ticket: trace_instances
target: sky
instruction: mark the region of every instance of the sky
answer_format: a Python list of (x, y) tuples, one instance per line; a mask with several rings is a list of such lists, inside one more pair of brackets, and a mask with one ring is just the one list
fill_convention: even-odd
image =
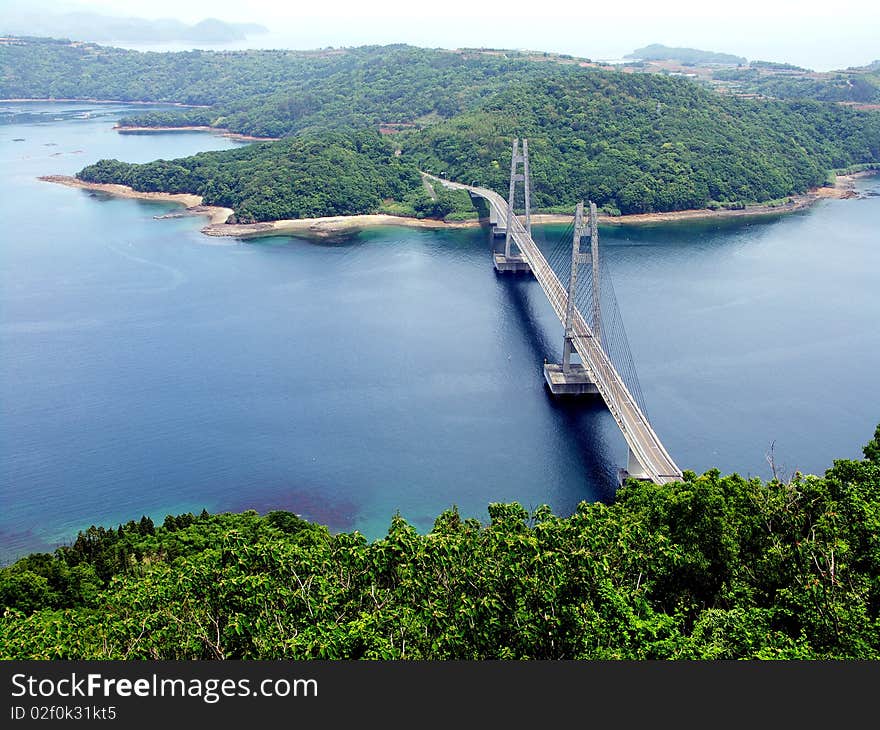
[(38, 6), (56, 12), (83, 10), (148, 18), (172, 17), (191, 23), (207, 17), (261, 23), (273, 29), (270, 37), (252, 37), (247, 45), (254, 47), (288, 47), (302, 49), (392, 43), (448, 48), (475, 46), (553, 51), (596, 59), (616, 59), (651, 42), (725, 52), (756, 59), (789, 62), (818, 70), (863, 65), (880, 57), (880, 0), (773, 0), (737, 0), (733, 2), (674, 0), (647, 2), (643, 0), (615, 0), (600, 5), (589, 0), (549, 0), (528, 3), (493, 0), (433, 0), (428, 2), (389, 0), (373, 3), (334, 0), (306, 3), (295, 0), (125, 0), (0, 0), (0, 9), (28, 11)]

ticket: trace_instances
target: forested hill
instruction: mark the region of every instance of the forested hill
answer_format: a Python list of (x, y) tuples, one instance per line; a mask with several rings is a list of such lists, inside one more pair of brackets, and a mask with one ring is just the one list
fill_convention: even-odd
[[(594, 199), (610, 213), (649, 212), (773, 201), (825, 182), (831, 169), (880, 162), (880, 115), (823, 103), (767, 101), (725, 98), (686, 79), (602, 70), (584, 61), (559, 56), (498, 51), (450, 51), (394, 46), (300, 52), (288, 51), (205, 52), (145, 54), (91, 45), (29, 40), (0, 44), (0, 97), (92, 97), (197, 103), (207, 107), (140, 116), (126, 121), (147, 126), (203, 124), (256, 135), (305, 136), (321, 141), (307, 148), (319, 156), (295, 162), (296, 167), (313, 171), (313, 179), (297, 174), (302, 184), (344, 192), (346, 186), (326, 184), (335, 173), (323, 152), (344, 137), (357, 149), (357, 134), (385, 132), (401, 155), (394, 165), (431, 170), (467, 182), (477, 180), (505, 194), (511, 137), (530, 137), (536, 205), (572, 209), (579, 199)], [(223, 178), (209, 179), (202, 161), (190, 159), (144, 169), (105, 161), (82, 172), (83, 178), (105, 182), (133, 181), (143, 189), (157, 190), (161, 180), (173, 180), (175, 189), (206, 195), (206, 202), (231, 205), (243, 220), (270, 220), (281, 210), (309, 209), (312, 215), (331, 215), (340, 210), (368, 213), (383, 207), (405, 213), (424, 203), (415, 176), (406, 177), (414, 186), (388, 197), (385, 182), (398, 174), (375, 157), (361, 161), (362, 183), (375, 186), (354, 206), (339, 197), (320, 196), (324, 207), (290, 202), (290, 183), (268, 173), (273, 157), (281, 169), (295, 163), (284, 144), (254, 153), (220, 155), (209, 167)], [(257, 192), (248, 173), (249, 164), (265, 183)], [(315, 198), (301, 188), (298, 197)]]
[(451, 179), (474, 180), (503, 192), (509, 175), (509, 139), (513, 136), (528, 137), (536, 205), (551, 206), (555, 202), (573, 205), (578, 195), (587, 195), (601, 206), (627, 213), (703, 208), (711, 201), (768, 201), (823, 184), (830, 169), (880, 160), (880, 116), (815, 102), (765, 102), (723, 97), (694, 84), (656, 75), (595, 72), (568, 79), (513, 84), (471, 112), (466, 112), (407, 138), (402, 149), (423, 169), (444, 170)]
[[(310, 139), (308, 143), (287, 140), (232, 152), (201, 154), (190, 158), (136, 165), (103, 160), (79, 172), (84, 181), (124, 183), (145, 191), (189, 192), (203, 195), (206, 203), (234, 208), (239, 221), (263, 221), (281, 218), (384, 211), (413, 215), (426, 210), (427, 203), (417, 170), (443, 172), (451, 179), (475, 181), (506, 193), (512, 136), (529, 137), (535, 207), (573, 209), (578, 200), (590, 198), (610, 214), (674, 210), (779, 199), (824, 183), (830, 169), (880, 160), (880, 117), (820, 103), (752, 102), (721, 97), (685, 81), (655, 76), (594, 71), (571, 78), (514, 83), (487, 98), (476, 109), (424, 128), (366, 142), (375, 131), (304, 132), (296, 139)], [(339, 146), (371, 152), (357, 162), (349, 156), (333, 157)], [(440, 212), (462, 214), (462, 205), (446, 200)]]
[(160, 527), (146, 517), (115, 528), (92, 527), (54, 554), (34, 554), (0, 571), (0, 659), (857, 659), (880, 660), (880, 425), (860, 460), (840, 460), (821, 477), (796, 475), (791, 481), (763, 481), (710, 471), (700, 476), (686, 472), (682, 482), (663, 485), (629, 481), (611, 505), (582, 503), (571, 517), (554, 517), (545, 506), (530, 514), (517, 504), (490, 504), (488, 525), (449, 510), (438, 517), (430, 534), (419, 534), (400, 517), (393, 518), (386, 537), (369, 543), (358, 532), (336, 534), (287, 512), (168, 516)]
[(159, 101), (208, 106), (212, 108), (143, 115), (124, 120), (138, 125), (159, 126), (191, 123), (212, 125), (255, 136), (278, 137), (302, 131), (347, 127), (377, 126), (383, 123), (431, 123), (477, 105), (483, 97), (502, 88), (513, 79), (537, 79), (546, 75), (563, 76), (585, 71), (572, 60), (549, 55), (536, 62), (515, 51), (498, 55), (476, 51), (453, 51), (397, 45), (309, 51), (269, 50), (146, 53), (82, 43), (41, 39), (23, 39), (0, 46), (0, 98), (93, 98), (132, 101)]
[(272, 220), (382, 212), (415, 217), (443, 218), (451, 214), (476, 216), (465, 192), (454, 193), (436, 189), (432, 200), (413, 162), (396, 155), (394, 147), (375, 131), (329, 132), (319, 135), (306, 134), (272, 143), (261, 143), (230, 151), (200, 153), (188, 158), (135, 165), (104, 159), (79, 172), (80, 179), (100, 183), (121, 183), (141, 191), (188, 192), (201, 195), (205, 204), (233, 208), (236, 222), (245, 223)]

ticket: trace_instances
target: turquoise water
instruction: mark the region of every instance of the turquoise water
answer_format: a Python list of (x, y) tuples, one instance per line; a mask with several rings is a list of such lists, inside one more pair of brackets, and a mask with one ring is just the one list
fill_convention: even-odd
[[(423, 531), (449, 505), (484, 520), (488, 502), (516, 500), (530, 508), (545, 502), (564, 515), (582, 500), (611, 500), (627, 448), (608, 412), (597, 403), (558, 404), (546, 397), (541, 374), (543, 358), (558, 359), (563, 332), (535, 281), (496, 278), (485, 229), (448, 232), (387, 227), (323, 244), (284, 236), (243, 242), (200, 234), (203, 218), (154, 219), (174, 206), (107, 197), (37, 181), (36, 175), (73, 172), (102, 156), (141, 161), (234, 146), (227, 138), (203, 134), (118, 135), (110, 128), (124, 106), (85, 104), (7, 104), (0, 111), (0, 215), (5, 223), (0, 255), (0, 559), (51, 548), (88, 526), (191, 510), (290, 509), (337, 529), (359, 529), (373, 538), (384, 533), (395, 510)], [(880, 418), (880, 373), (878, 180), (863, 182), (867, 198), (822, 203), (807, 212), (773, 220), (601, 229), (603, 242), (652, 422), (680, 467), (766, 476), (771, 442), (781, 469), (820, 472), (836, 457), (857, 457)]]

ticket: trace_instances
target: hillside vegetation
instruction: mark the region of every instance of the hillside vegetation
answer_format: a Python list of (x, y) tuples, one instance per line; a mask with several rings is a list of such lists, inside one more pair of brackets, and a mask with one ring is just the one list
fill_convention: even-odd
[(738, 92), (756, 94), (778, 99), (793, 100), (809, 100), (829, 102), (848, 102), (866, 104), (880, 104), (880, 72), (869, 67), (844, 71), (817, 73), (795, 68), (775, 69), (753, 63), (750, 67), (738, 69), (721, 69), (713, 71), (712, 76), (719, 81), (734, 82)]
[(132, 116), (122, 120), (123, 124), (154, 126), (205, 124), (255, 136), (278, 137), (306, 131), (412, 123), (425, 124), (454, 115), (477, 104), (484, 96), (504, 88), (512, 79), (538, 79), (547, 74), (564, 76), (584, 71), (572, 62), (534, 62), (515, 52), (495, 56), (474, 51), (449, 51), (396, 45), (310, 51), (269, 50), (144, 53), (92, 44), (25, 38), (19, 44), (0, 45), (0, 98), (94, 98), (134, 101), (174, 102), (211, 107)]
[(809, 102), (790, 104), (723, 98), (688, 82), (654, 75), (595, 72), (571, 79), (512, 85), (476, 109), (406, 138), (404, 149), (423, 169), (444, 170), (451, 179), (478, 181), (504, 192), (509, 174), (510, 138), (515, 135), (528, 137), (536, 205), (549, 206), (560, 203), (573, 207), (577, 199), (588, 197), (606, 208), (633, 213), (705, 207), (709, 201), (764, 202), (824, 184), (828, 170), (880, 159), (880, 116)]
[[(181, 160), (135, 165), (103, 161), (84, 169), (78, 176), (92, 182), (121, 182), (146, 191), (190, 192), (204, 195), (206, 203), (233, 207), (240, 220), (264, 221), (282, 217), (376, 212), (385, 197), (407, 203), (398, 210), (411, 214), (426, 201), (416, 170), (428, 170), (461, 181), (476, 181), (505, 194), (508, 184), (511, 137), (528, 136), (535, 207), (572, 209), (578, 200), (589, 198), (612, 214), (703, 208), (715, 201), (745, 203), (778, 199), (825, 183), (829, 171), (880, 159), (880, 117), (817, 103), (786, 104), (722, 98), (685, 81), (655, 76), (593, 71), (557, 81), (518, 82), (484, 100), (477, 108), (420, 130), (394, 134), (392, 142), (362, 144), (373, 132), (303, 132), (308, 142), (261, 144), (248, 151), (205, 153)], [(352, 136), (360, 140), (353, 149), (384, 150), (361, 161), (373, 172), (345, 182), (355, 163), (338, 165), (325, 155), (327, 149)], [(397, 181), (391, 186), (378, 182), (391, 177)], [(466, 199), (449, 210), (461, 211)], [(353, 187), (356, 194), (350, 201), (345, 196)]]
[(79, 172), (79, 178), (93, 182), (126, 184), (139, 191), (189, 192), (202, 195), (205, 204), (233, 208), (237, 222), (244, 222), (377, 212), (384, 205), (397, 204), (399, 211), (415, 216), (432, 203), (414, 164), (395, 155), (393, 147), (376, 132), (363, 131), (347, 133), (329, 133), (319, 136), (306, 135), (273, 143), (261, 143), (230, 151), (201, 153), (187, 158), (134, 165), (104, 159)]
[(611, 505), (582, 503), (571, 517), (557, 517), (543, 506), (530, 515), (518, 504), (489, 505), (490, 524), (463, 518), (453, 509), (440, 515), (430, 533), (421, 535), (397, 515), (385, 537), (370, 543), (358, 532), (334, 534), (287, 512), (170, 516), (158, 527), (146, 517), (115, 528), (92, 527), (54, 554), (34, 554), (0, 571), (0, 658), (281, 659), (483, 659), (506, 658), (587, 659), (734, 659), (739, 658), (880, 659), (880, 425), (861, 460), (840, 460), (821, 477), (797, 475), (789, 482), (686, 472), (683, 481), (662, 486), (630, 480)]
[[(266, 51), (143, 54), (87, 44), (27, 40), (0, 46), (0, 96), (88, 96), (203, 104), (207, 107), (156, 112), (129, 118), (128, 123), (149, 126), (202, 124), (254, 135), (308, 137), (313, 142), (271, 146), (137, 167), (104, 161), (81, 172), (83, 179), (131, 183), (143, 190), (172, 189), (206, 195), (206, 201), (232, 206), (241, 220), (265, 220), (306, 210), (312, 215), (373, 212), (382, 207), (411, 214), (426, 203), (413, 169), (430, 170), (464, 182), (478, 181), (506, 194), (511, 137), (530, 138), (536, 205), (571, 210), (579, 199), (593, 199), (611, 214), (663, 211), (776, 200), (826, 182), (829, 170), (880, 162), (880, 116), (821, 102), (779, 102), (729, 98), (705, 89), (687, 79), (607, 71), (572, 58), (474, 50), (446, 51), (399, 46), (329, 49), (318, 52)], [(327, 151), (340, 145), (368, 157), (355, 165), (349, 155), (337, 170)], [(357, 142), (383, 130), (397, 154), (372, 155), (378, 144)], [(354, 186), (330, 183), (330, 178), (350, 173), (360, 176)]]

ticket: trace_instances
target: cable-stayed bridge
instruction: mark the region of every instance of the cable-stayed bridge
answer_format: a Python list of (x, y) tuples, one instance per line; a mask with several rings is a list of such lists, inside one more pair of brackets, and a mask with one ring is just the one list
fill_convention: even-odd
[[(577, 206), (575, 219), (560, 241), (550, 246), (545, 255), (532, 237), (527, 139), (523, 141), (521, 152), (518, 141), (514, 139), (508, 201), (491, 189), (433, 178), (447, 187), (465, 190), (486, 200), (495, 235), (503, 235), (505, 239), (504, 253), (494, 252), (494, 266), (499, 273), (531, 273), (537, 279), (564, 328), (563, 358), (560, 364), (545, 363), (544, 372), (548, 387), (554, 395), (600, 395), (616, 421), (629, 447), (627, 466), (622, 475), (664, 483), (681, 479), (682, 474), (650, 424), (610, 278), (599, 259), (596, 205), (591, 203), (585, 216), (582, 203)], [(525, 213), (523, 222), (513, 213), (517, 182), (522, 182)], [(590, 270), (583, 275), (578, 266), (590, 262)], [(589, 250), (581, 251), (581, 242), (589, 238)], [(567, 269), (568, 286), (563, 284)], [(524, 172), (516, 171), (521, 164)], [(581, 362), (572, 361), (575, 355)]]

